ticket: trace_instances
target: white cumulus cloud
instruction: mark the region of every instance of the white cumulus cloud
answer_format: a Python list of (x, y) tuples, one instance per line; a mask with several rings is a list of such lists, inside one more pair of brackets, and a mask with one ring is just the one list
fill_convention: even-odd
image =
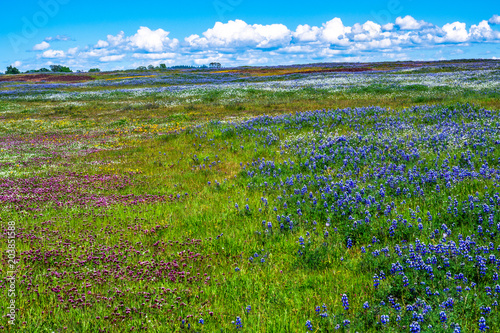
[(394, 26), (394, 23), (389, 23), (382, 25), (382, 29), (385, 31), (389, 31), (393, 30)]
[(99, 40), (94, 47), (97, 48), (104, 48), (109, 46), (109, 43), (107, 41)]
[(78, 49), (78, 47), (73, 47), (75, 48), (69, 48), (67, 52), (68, 55), (75, 55), (77, 53)]
[(90, 45), (82, 45), (70, 48), (65, 52), (61, 50), (52, 50), (48, 40), (34, 46), (33, 51), (39, 51), (36, 59), (45, 58), (50, 59), (65, 58), (67, 64), (88, 64), (92, 67), (104, 63), (124, 61), (131, 65), (138, 64), (143, 65), (165, 63), (170, 65), (179, 64), (207, 64), (214, 61), (225, 65), (295, 63), (326, 61), (358, 61), (392, 56), (400, 60), (408, 55), (404, 51), (417, 50), (421, 52), (428, 52), (438, 47), (437, 54), (450, 44), (460, 45), (460, 48), (471, 47), (475, 44), (491, 45), (500, 43), (500, 32), (492, 24), (499, 24), (500, 18), (496, 15), (469, 26), (461, 22), (452, 22), (439, 26), (406, 15), (396, 18), (394, 22), (379, 22), (369, 21), (345, 25), (341, 18), (335, 17), (320, 25), (299, 24), (293, 31), (283, 24), (249, 24), (242, 20), (231, 20), (225, 23), (217, 22), (210, 28), (179, 40), (171, 37), (170, 32), (161, 28), (156, 30), (143, 26), (130, 36), (121, 31), (115, 35), (109, 34)]
[(496, 14), (494, 15), (487, 21), (491, 24), (493, 24), (500, 25), (500, 16)]
[(42, 42), (33, 46), (32, 50), (37, 51), (45, 50), (49, 48), (50, 46), (50, 44), (45, 41), (42, 41)]
[(398, 27), (402, 30), (417, 30), (421, 28), (426, 24), (423, 20), (417, 21), (416, 19), (409, 15), (408, 15), (404, 17), (397, 17), (395, 22)]
[(124, 54), (120, 54), (122, 55), (112, 55), (100, 57), (99, 60), (102, 62), (108, 62), (119, 61), (123, 59), (126, 55)]
[(178, 43), (178, 39), (172, 39), (168, 38), (169, 32), (162, 29), (152, 30), (147, 27), (140, 27), (136, 34), (129, 38), (130, 45), (136, 48), (145, 50), (149, 52), (160, 52), (165, 50), (174, 48)]
[(57, 35), (53, 37), (51, 36), (45, 38), (45, 41), (49, 42), (54, 41), (70, 41), (71, 39), (72, 38), (66, 35)]
[(292, 35), (291, 31), (283, 24), (262, 25), (258, 24), (250, 25), (241, 20), (235, 20), (227, 23), (217, 22), (214, 27), (202, 33), (204, 37), (197, 35), (192, 35), (184, 39), (191, 46), (200, 48), (211, 47), (233, 48), (244, 47), (269, 48), (278, 47), (287, 44), (291, 41)]
[(298, 41), (303, 42), (313, 42), (318, 40), (318, 37), (321, 32), (321, 28), (314, 26), (312, 27), (307, 24), (303, 25), (301, 25), (297, 26), (296, 31), (292, 33), (293, 37), (297, 39)]
[(161, 59), (169, 59), (174, 58), (178, 55), (176, 53), (170, 52), (166, 52), (164, 53), (134, 53), (133, 56), (134, 58), (141, 59), (152, 59), (156, 60)]
[(50, 49), (45, 51), (41, 54), (42, 59), (43, 58), (64, 58), (65, 56), (65, 52), (61, 50), (54, 50)]
[(107, 35), (107, 40), (110, 46), (111, 45), (112, 47), (116, 47), (126, 42), (125, 33), (122, 31), (115, 36), (111, 35)]
[(345, 27), (342, 22), (341, 18), (335, 18), (323, 24), (321, 38), (325, 41), (331, 44), (344, 46), (349, 44), (349, 40), (346, 36), (346, 34), (351, 32), (351, 27)]
[(349, 38), (355, 41), (368, 41), (373, 39), (377, 37), (381, 34), (382, 30), (381, 26), (371, 21), (368, 21), (362, 25), (358, 23), (354, 24), (349, 35), (348, 34)]
[(442, 28), (442, 29), (445, 33), (445, 37), (441, 38), (436, 39), (442, 42), (463, 42), (467, 41), (468, 37), (468, 33), (466, 28), (466, 24), (456, 21), (458, 22), (449, 23), (445, 24)]
[(489, 26), (488, 21), (484, 20), (477, 25), (472, 25), (469, 31), (469, 37), (474, 40), (477, 41), (487, 40), (490, 39), (494, 39), (499, 33), (495, 31)]

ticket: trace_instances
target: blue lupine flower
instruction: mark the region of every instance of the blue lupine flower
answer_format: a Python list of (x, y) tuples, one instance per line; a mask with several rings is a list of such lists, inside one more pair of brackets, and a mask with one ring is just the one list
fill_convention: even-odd
[(488, 328), (489, 330), (489, 326), (486, 325), (486, 321), (484, 317), (481, 317), (479, 320), (479, 330), (483, 332), (487, 330)]
[(373, 284), (376, 289), (379, 285), (379, 279), (378, 275), (374, 275), (373, 280)]
[[(358, 134), (348, 138), (334, 139), (327, 137), (299, 139), (297, 145), (283, 142), (282, 153), (286, 149), (297, 158), (280, 163), (280, 168), (260, 159), (251, 163), (259, 169), (249, 171), (248, 177), (259, 175), (265, 178), (249, 185), (263, 187), (272, 177), (276, 189), (284, 193), (276, 199), (281, 203), (287, 201), (297, 205), (289, 212), (289, 216), (277, 215), (282, 232), (287, 232), (287, 222), (291, 226), (295, 214), (304, 216), (295, 222), (306, 231), (311, 253), (323, 243), (329, 247), (333, 240), (326, 229), (317, 232), (315, 223), (308, 224), (307, 219), (317, 218), (315, 211), (320, 207), (327, 215), (347, 218), (347, 223), (331, 229), (336, 235), (352, 235), (344, 238), (348, 249), (366, 237), (372, 238), (372, 244), (361, 247), (361, 253), (371, 253), (367, 259), (389, 269), (396, 282), (401, 278), (406, 290), (417, 297), (413, 304), (408, 304), (400, 326), (409, 326), (411, 332), (420, 332), (437, 315), (444, 324), (452, 319), (446, 315), (455, 310), (458, 303), (463, 301), (460, 292), (473, 290), (481, 299), (485, 294), (491, 300), (480, 309), (486, 319), (498, 302), (500, 286), (496, 286), (500, 264), (494, 254), (500, 247), (495, 248), (500, 233), (500, 224), (495, 221), (500, 200), (500, 195), (488, 188), (481, 194), (477, 193), (462, 202), (450, 195), (447, 204), (445, 194), (461, 182), (472, 180), (493, 182), (496, 189), (500, 184), (500, 175), (497, 169), (500, 159), (495, 156), (495, 150), (500, 141), (484, 130), (483, 119), (498, 119), (498, 112), (460, 106), (448, 109), (426, 106), (387, 115), (387, 120), (365, 129), (358, 120), (368, 115), (368, 109), (319, 111), (292, 116), (251, 120), (245, 126), (264, 125), (292, 127), (312, 122), (314, 136), (333, 124), (346, 124), (347, 119)], [(418, 236), (433, 240), (427, 243), (418, 239), (410, 241), (403, 239), (394, 248), (394, 255), (389, 250), (391, 236), (404, 236), (411, 224), (399, 212), (406, 207), (405, 199), (413, 196), (423, 200), (426, 206), (409, 209), (410, 222), (418, 225)], [(466, 139), (462, 155), (452, 156), (450, 142), (457, 143), (457, 136)], [(379, 230), (370, 228), (360, 231), (367, 225), (379, 222), (384, 213), (390, 216), (388, 224)], [(397, 298), (388, 298), (388, 303), (396, 315), (394, 321), (398, 321), (401, 309)], [(466, 273), (477, 270), (483, 278), (475, 289)], [(472, 225), (456, 227), (461, 213), (472, 218)], [(429, 149), (437, 155), (435, 162), (426, 160), (420, 155)], [(379, 288), (384, 275), (378, 272), (373, 276), (373, 288)], [(419, 128), (408, 137), (399, 135), (412, 126)], [(458, 230), (471, 227), (469, 236), (455, 235)], [(300, 236), (298, 253), (305, 252), (305, 240)], [(378, 109), (369, 109), (375, 120), (380, 116)], [(335, 170), (335, 176), (325, 175), (324, 170)], [(450, 327), (458, 332), (461, 327), (451, 322)], [(425, 120), (425, 127), (415, 122), (421, 117)], [(354, 232), (364, 236), (352, 240)], [(414, 317), (406, 323), (405, 313)], [(385, 258), (397, 258), (392, 262), (385, 262)], [(425, 228), (421, 217), (429, 221)], [(276, 212), (287, 205), (277, 205)], [(317, 314), (321, 317), (322, 311), (318, 306)], [(288, 174), (279, 174), (286, 168)], [(441, 226), (433, 225), (440, 220)], [(489, 280), (492, 287), (485, 286)], [(386, 130), (391, 134), (379, 133)]]
[(447, 316), (445, 312), (443, 311), (442, 310), (439, 314), (440, 318), (440, 321), (443, 323), (447, 321)]
[(487, 306), (481, 306), (480, 308), (482, 316), (483, 315), (489, 315), (491, 312), (491, 307)]
[(346, 294), (343, 294), (342, 297), (342, 303), (345, 310), (348, 311), (349, 309), (349, 303), (348, 298)]
[(415, 321), (410, 324), (410, 332), (413, 333), (419, 333), (421, 332), (421, 328), (419, 322)]
[(231, 322), (235, 325), (236, 329), (241, 329), (243, 327), (242, 324), (241, 319), (238, 315), (236, 318), (236, 321)]
[(403, 279), (403, 284), (405, 287), (409, 285), (409, 281), (406, 275), (403, 275), (402, 281)]

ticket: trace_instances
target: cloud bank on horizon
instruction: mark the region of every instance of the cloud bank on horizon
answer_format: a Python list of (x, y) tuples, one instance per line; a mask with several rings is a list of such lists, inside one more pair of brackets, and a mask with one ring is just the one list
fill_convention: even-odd
[[(218, 22), (211, 28), (199, 34), (195, 34), (179, 39), (170, 37), (170, 32), (160, 28), (155, 30), (142, 26), (132, 35), (126, 36), (123, 31), (97, 40), (93, 45), (82, 45), (65, 49), (53, 42), (70, 41), (70, 37), (63, 35), (48, 37), (30, 49), (36, 54), (28, 59), (13, 59), (16, 65), (22, 65), (27, 69), (34, 69), (56, 63), (71, 66), (76, 69), (99, 67), (106, 69), (134, 68), (143, 65), (164, 63), (168, 66), (175, 65), (203, 65), (212, 62), (221, 62), (224, 66), (294, 64), (316, 62), (404, 60), (434, 60), (445, 59), (439, 54), (448, 49), (447, 55), (460, 55), (466, 50), (481, 46), (489, 45), (494, 51), (500, 43), (500, 16), (494, 15), (490, 18), (469, 26), (459, 21), (447, 23), (441, 26), (406, 15), (398, 17), (394, 21), (382, 25), (371, 21), (345, 26), (340, 18), (336, 17), (320, 26), (299, 25), (293, 30), (283, 24), (249, 24), (242, 20), (231, 20), (225, 23)], [(486, 49), (483, 54), (490, 54), (489, 58), (495, 58), (496, 53)]]

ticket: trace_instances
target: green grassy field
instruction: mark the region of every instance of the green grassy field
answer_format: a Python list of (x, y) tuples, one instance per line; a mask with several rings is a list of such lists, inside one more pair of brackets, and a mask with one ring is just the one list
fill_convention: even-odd
[[(43, 89), (33, 83), (25, 93), (9, 98), (0, 97), (0, 199), (3, 245), (13, 238), (16, 252), (15, 297), (9, 297), (9, 252), (3, 250), (0, 306), (7, 315), (11, 298), (16, 300), (15, 327), (3, 316), (1, 325), (7, 332), (119, 332), (145, 330), (156, 332), (192, 331), (199, 332), (303, 332), (307, 331), (386, 332), (472, 332), (480, 330), (482, 316), (492, 332), (500, 330), (497, 308), (498, 260), (498, 225), (499, 133), (498, 69), (467, 73), (470, 83), (452, 77), (463, 69), (423, 68), (412, 74), (386, 73), (380, 81), (366, 84), (354, 74), (341, 73), (351, 83), (339, 89), (314, 82), (290, 88), (280, 79), (268, 81), (284, 88), (274, 89), (264, 85), (171, 91), (109, 91), (101, 95), (81, 93), (122, 88), (81, 86), (47, 87), (41, 94), (29, 89)], [(412, 249), (422, 242), (427, 244), (418, 269), (413, 269)], [(413, 76), (447, 73), (442, 85), (432, 84)], [(405, 265), (404, 270), (390, 274), (395, 262)], [(130, 87), (142, 90), (146, 83), (136, 83)], [(342, 300), (343, 294), (348, 295), (348, 310)], [(461, 252), (453, 252), (452, 241)], [(473, 241), (461, 244), (468, 235)], [(401, 276), (411, 280), (407, 286)]]

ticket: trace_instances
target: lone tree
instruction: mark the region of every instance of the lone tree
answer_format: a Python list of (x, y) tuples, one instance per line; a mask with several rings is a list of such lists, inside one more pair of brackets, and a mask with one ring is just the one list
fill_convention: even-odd
[(163, 64), (163, 63), (159, 65), (159, 68), (162, 69), (167, 69), (167, 68), (166, 64)]
[(89, 69), (89, 72), (98, 72), (102, 71), (98, 68), (93, 68)]
[(210, 68), (221, 68), (221, 64), (217, 62), (211, 62), (209, 65)]
[(60, 65), (50, 65), (52, 72), (72, 72), (69, 67), (67, 67)]
[(12, 66), (8, 66), (6, 71), (5, 74), (20, 74), (19, 68), (18, 70), (17, 68)]

